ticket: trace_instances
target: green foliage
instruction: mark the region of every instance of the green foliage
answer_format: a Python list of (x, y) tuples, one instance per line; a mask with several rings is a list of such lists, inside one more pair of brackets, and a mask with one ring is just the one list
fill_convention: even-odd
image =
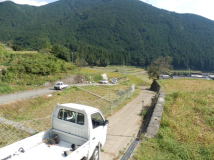
[(75, 61), (75, 63), (79, 71), (84, 67), (87, 66), (87, 61), (86, 63), (85, 59), (78, 57), (77, 57)]
[(43, 56), (39, 54), (34, 54), (36, 55), (31, 55), (31, 56), (20, 59), (16, 64), (11, 64), (8, 68), (9, 71), (15, 73), (22, 73), (24, 72), (28, 74), (29, 74), (48, 75), (53, 74), (60, 72), (66, 72), (66, 68), (64, 63), (63, 65), (63, 62), (52, 56)]
[[(5, 65), (1, 72), (0, 73), (0, 83), (3, 83), (5, 87), (1, 87), (0, 93), (8, 93), (16, 91), (18, 88), (18, 86), (27, 85), (31, 85), (35, 86), (36, 85), (45, 83), (47, 81), (52, 82), (59, 78), (59, 77), (62, 73), (66, 73), (70, 70), (74, 70), (75, 66), (71, 63), (65, 63), (65, 61), (58, 59), (54, 56), (49, 54), (31, 53), (26, 54), (18, 53), (14, 53), (4, 52), (1, 56), (0, 63), (1, 65), (1, 63)], [(59, 76), (54, 76), (54, 75), (58, 75)], [(15, 85), (10, 85), (13, 84)]]
[(71, 62), (71, 59), (69, 51), (66, 47), (58, 45), (54, 45), (51, 50), (51, 53), (56, 56), (56, 57), (64, 60), (69, 62), (70, 60)]
[(154, 59), (149, 66), (148, 70), (149, 78), (156, 79), (158, 79), (160, 74), (169, 74), (169, 72), (172, 67), (170, 64), (171, 64), (171, 58), (169, 57), (159, 57), (155, 59)]
[(139, 60), (139, 66), (140, 66), (144, 67), (145, 65), (145, 60), (141, 58)]
[(9, 86), (5, 84), (1, 83), (0, 83), (0, 93), (4, 93), (2, 94), (6, 93), (10, 93), (14, 90)]
[(77, 91), (83, 91), (81, 89), (76, 86), (73, 86), (69, 88), (69, 90), (74, 89)]
[(104, 78), (99, 74), (95, 74), (93, 78), (95, 82), (98, 82)]
[(21, 51), (23, 49), (18, 45), (13, 45), (11, 48), (15, 51)]
[[(53, 54), (62, 59), (67, 61), (71, 61), (71, 51), (73, 51), (76, 57), (78, 56), (86, 60), (89, 65), (96, 65), (105, 66), (109, 64), (114, 65), (122, 65), (124, 60), (126, 65), (130, 65), (148, 66), (153, 59), (162, 56), (164, 57), (169, 56), (173, 58), (172, 64), (174, 68), (187, 68), (203, 70), (214, 70), (214, 58), (213, 54), (214, 50), (214, 22), (199, 16), (190, 14), (179, 14), (156, 8), (141, 1), (135, 0), (62, 0), (40, 7), (36, 7), (25, 5), (18, 5), (10, 1), (2, 2), (0, 6), (0, 22), (1, 26), (0, 33), (0, 41), (13, 45), (18, 45), (25, 49), (41, 50), (46, 54), (50, 49), (50, 45), (54, 45)], [(60, 46), (66, 46), (67, 50)], [(60, 44), (57, 48), (56, 44)]]

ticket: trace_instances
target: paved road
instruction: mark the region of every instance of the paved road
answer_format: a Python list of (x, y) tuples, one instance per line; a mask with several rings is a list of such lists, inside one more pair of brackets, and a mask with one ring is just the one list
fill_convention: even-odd
[(144, 107), (146, 106), (150, 106), (151, 102), (151, 98), (155, 97), (155, 93), (146, 89), (145, 88), (141, 88), (141, 94), (136, 98), (126, 105), (119, 111), (112, 116), (108, 118), (109, 122), (108, 130), (107, 139), (106, 143), (103, 148), (104, 152), (101, 152), (101, 159), (104, 160), (109, 160), (118, 159), (120, 156), (119, 152), (122, 151), (123, 153), (128, 146), (128, 145), (132, 140), (132, 139), (136, 137), (140, 127), (141, 121), (142, 119), (140, 115), (139, 115), (142, 109), (142, 101), (144, 101)]
[(13, 102), (13, 101), (25, 99), (38, 96), (38, 95), (42, 95), (49, 94), (56, 91), (57, 90), (53, 90), (53, 88), (42, 88), (44, 89), (31, 90), (20, 92), (15, 93), (13, 94), (1, 95), (0, 98), (0, 104), (8, 103), (9, 102)]
[[(11, 94), (3, 95), (0, 96), (0, 104), (8, 103), (11, 102), (24, 99), (35, 97), (40, 95), (44, 95), (52, 93), (57, 91), (58, 90), (54, 90), (53, 87), (48, 87), (50, 88), (45, 88), (41, 89), (31, 90), (20, 92), (15, 93)], [(104, 84), (95, 83), (91, 84), (79, 84), (69, 85), (69, 87), (72, 86), (79, 86), (96, 85), (114, 85), (112, 84)]]

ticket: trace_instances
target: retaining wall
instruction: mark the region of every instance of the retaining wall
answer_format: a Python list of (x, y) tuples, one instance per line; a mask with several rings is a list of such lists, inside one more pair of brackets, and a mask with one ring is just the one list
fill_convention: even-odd
[(52, 82), (47, 82), (43, 85), (46, 87), (53, 87), (56, 82), (59, 81), (63, 81), (64, 84), (69, 84), (67, 85), (81, 83), (83, 78), (83, 81), (85, 81), (85, 77), (81, 75), (72, 75), (70, 76), (69, 76), (61, 80), (59, 80)]
[(159, 129), (162, 113), (164, 105), (165, 99), (165, 95), (162, 90), (161, 87), (162, 86), (158, 83), (159, 82), (155, 80), (152, 84), (150, 89), (156, 91), (157, 91), (158, 97), (158, 98), (152, 112), (150, 120), (148, 124), (148, 126), (146, 130), (145, 137), (152, 138), (150, 137), (155, 137), (157, 134)]

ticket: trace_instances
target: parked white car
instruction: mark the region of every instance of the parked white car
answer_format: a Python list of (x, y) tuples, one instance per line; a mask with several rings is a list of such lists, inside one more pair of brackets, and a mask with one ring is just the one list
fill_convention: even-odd
[(99, 154), (100, 152), (100, 147), (104, 146), (106, 141), (107, 127), (109, 122), (105, 119), (100, 110), (92, 107), (71, 103), (64, 104), (57, 104), (54, 108), (52, 115), (52, 124), (51, 129), (45, 131), (7, 146), (0, 149), (0, 159), (7, 160), (5, 159), (20, 160), (68, 160), (66, 159), (75, 160), (100, 160)]
[(113, 78), (111, 82), (112, 84), (116, 84), (117, 82), (117, 78)]
[(99, 83), (106, 84), (108, 83), (108, 80), (106, 79), (102, 79), (104, 80), (100, 80)]
[(69, 86), (68, 85), (63, 83), (64, 82), (58, 82), (54, 85), (54, 89), (59, 90), (65, 89)]

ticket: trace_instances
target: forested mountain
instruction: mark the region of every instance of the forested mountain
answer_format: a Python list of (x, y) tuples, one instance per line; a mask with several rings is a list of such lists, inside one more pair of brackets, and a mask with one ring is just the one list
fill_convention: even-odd
[(191, 14), (179, 14), (156, 8), (143, 2), (136, 0), (61, 0), (41, 7), (36, 7), (25, 5), (19, 5), (8, 1), (0, 3), (0, 41), (4, 43), (10, 43), (19, 45), (23, 48), (37, 50), (44, 48), (44, 44), (48, 42), (52, 45), (59, 44), (66, 47), (72, 51), (80, 57), (85, 58), (90, 65), (122, 64), (124, 59), (125, 64), (138, 65), (148, 65), (152, 59), (161, 56), (169, 56), (173, 58), (173, 64), (174, 68), (187, 68), (205, 70), (214, 70), (214, 22), (203, 17)]

